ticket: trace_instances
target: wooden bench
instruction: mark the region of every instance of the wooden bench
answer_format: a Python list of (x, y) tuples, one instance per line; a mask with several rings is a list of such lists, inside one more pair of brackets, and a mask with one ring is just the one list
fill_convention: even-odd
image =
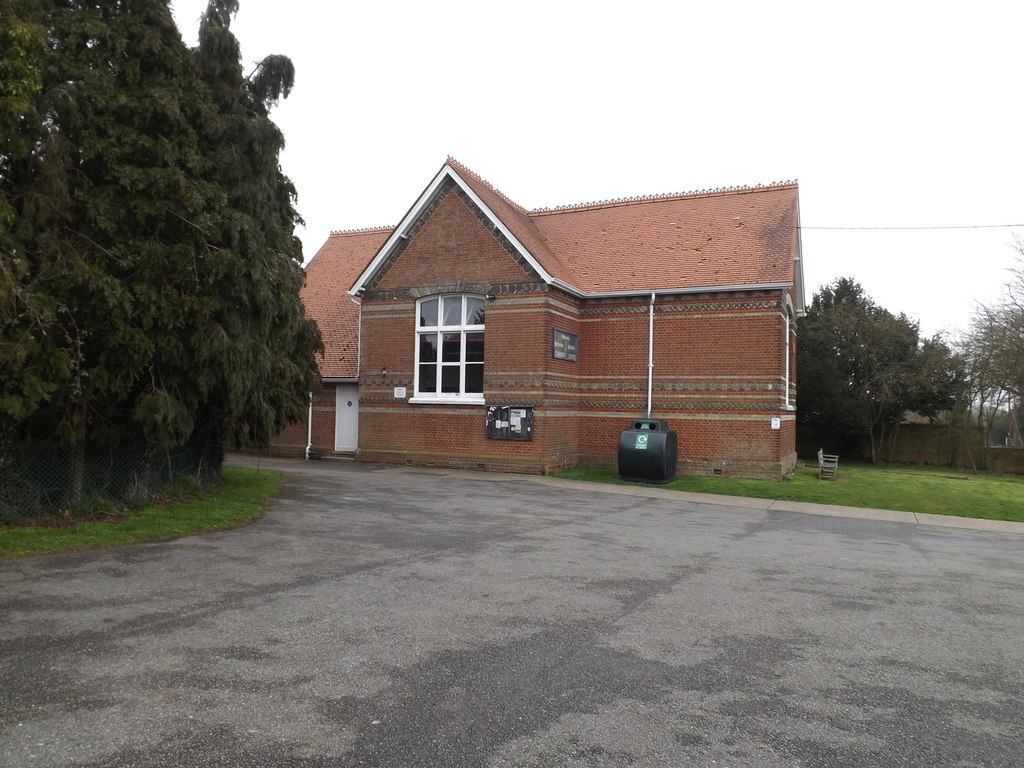
[(836, 481), (838, 476), (838, 455), (830, 455), (824, 454), (823, 450), (819, 448), (818, 455), (819, 479)]

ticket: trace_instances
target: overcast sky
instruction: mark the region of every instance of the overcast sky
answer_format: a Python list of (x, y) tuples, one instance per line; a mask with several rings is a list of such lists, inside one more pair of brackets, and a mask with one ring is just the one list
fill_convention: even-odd
[[(555, 0), (394, 2), (244, 0), (233, 25), (247, 70), (268, 53), (288, 54), (297, 70), (295, 91), (272, 114), (288, 140), (281, 164), (298, 188), (305, 257), (311, 258), (332, 230), (396, 225), (450, 154), (526, 208), (797, 179), (799, 183), (807, 302), (819, 287), (841, 276), (853, 277), (880, 305), (918, 320), (925, 334), (966, 328), (975, 302), (996, 297), (1017, 261), (1013, 234), (1024, 236), (1024, 224), (1024, 142), (1021, 138), (1023, 2), (971, 2), (736, 2)], [(206, 0), (172, 0), (185, 43), (193, 45)], [(816, 229), (830, 227), (981, 227), (966, 229)]]

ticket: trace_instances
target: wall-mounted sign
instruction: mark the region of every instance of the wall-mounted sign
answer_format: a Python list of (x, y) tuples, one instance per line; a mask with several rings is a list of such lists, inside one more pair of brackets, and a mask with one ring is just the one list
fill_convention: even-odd
[(406, 387), (394, 387), (393, 394), (394, 398), (399, 399), (404, 399), (406, 396)]
[(534, 407), (489, 406), (486, 415), (486, 435), (489, 439), (506, 440), (532, 441), (532, 437), (534, 418)]
[(574, 362), (578, 361), (578, 335), (558, 330), (552, 330), (552, 356), (554, 359), (563, 360)]

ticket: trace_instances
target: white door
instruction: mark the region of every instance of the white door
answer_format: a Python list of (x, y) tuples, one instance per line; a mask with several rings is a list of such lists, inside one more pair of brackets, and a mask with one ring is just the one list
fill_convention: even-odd
[(336, 408), (335, 451), (355, 451), (358, 446), (358, 386), (354, 384), (339, 384), (336, 388)]

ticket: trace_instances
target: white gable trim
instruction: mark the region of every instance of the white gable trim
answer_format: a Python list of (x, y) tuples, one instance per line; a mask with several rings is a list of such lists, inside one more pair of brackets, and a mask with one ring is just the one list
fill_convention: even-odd
[(399, 241), (409, 239), (408, 229), (417, 221), (428, 204), (444, 181), (449, 178), (478, 206), (485, 216), (502, 234), (537, 273), (545, 283), (552, 284), (555, 280), (539, 263), (523, 244), (519, 241), (505, 225), (473, 191), (450, 164), (446, 163), (410, 209), (382, 247), (348, 292), (352, 297), (362, 293), (366, 285), (386, 259), (398, 245)]

